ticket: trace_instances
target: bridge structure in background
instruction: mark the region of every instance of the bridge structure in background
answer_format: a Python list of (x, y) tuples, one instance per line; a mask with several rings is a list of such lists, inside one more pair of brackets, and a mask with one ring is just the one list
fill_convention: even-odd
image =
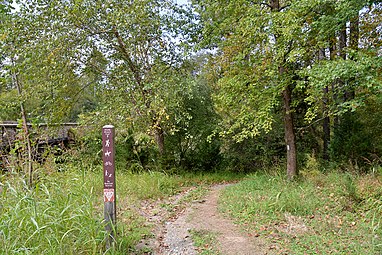
[[(44, 123), (34, 124), (28, 123), (30, 137), (34, 146), (34, 152), (36, 155), (42, 153), (47, 147), (56, 145), (62, 148), (67, 147), (71, 143), (75, 142), (75, 138), (73, 130), (80, 125), (77, 123), (64, 123), (50, 124)], [(16, 122), (12, 121), (7, 121), (5, 122), (0, 122), (0, 154), (5, 154), (9, 153), (12, 148), (14, 148), (16, 141), (23, 140), (22, 130), (22, 126)]]

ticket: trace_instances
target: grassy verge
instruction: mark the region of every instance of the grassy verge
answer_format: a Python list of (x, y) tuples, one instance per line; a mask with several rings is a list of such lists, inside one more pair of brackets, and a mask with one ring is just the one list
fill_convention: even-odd
[(282, 177), (275, 175), (257, 174), (251, 176), (246, 180), (237, 185), (227, 188), (221, 196), (220, 209), (232, 217), (243, 226), (246, 230), (254, 235), (263, 237), (270, 241), (270, 249), (276, 249), (277, 254), (382, 254), (382, 230), (380, 225), (382, 218), (382, 178), (373, 176), (354, 176), (347, 174), (331, 173), (327, 175), (320, 174), (295, 182), (288, 182)]
[[(93, 172), (68, 171), (61, 173), (57, 173), (46, 176), (39, 180), (33, 189), (29, 189), (19, 176), (3, 176), (0, 184), (2, 188), (0, 207), (0, 254), (7, 254), (21, 253), (26, 254), (101, 254), (105, 253), (104, 242), (106, 235), (103, 224), (102, 181), (98, 175)], [(125, 254), (141, 235), (149, 233), (149, 228), (142, 227), (142, 219), (130, 211), (124, 211), (126, 222), (117, 223), (118, 239), (116, 250), (108, 252), (115, 254)], [(138, 236), (133, 234), (133, 232), (139, 232)]]
[[(23, 179), (18, 175), (7, 174), (0, 176), (0, 254), (12, 254), (16, 253), (29, 254), (105, 254), (104, 242), (106, 235), (103, 224), (103, 184), (102, 169), (98, 167), (84, 169), (73, 166), (66, 166), (61, 172), (47, 171), (40, 170), (39, 179), (33, 189), (29, 189)], [(134, 252), (134, 247), (141, 239), (151, 235), (151, 226), (137, 213), (136, 209), (141, 200), (165, 198), (183, 190), (187, 187), (200, 185), (228, 180), (237, 179), (236, 175), (224, 174), (195, 174), (173, 175), (157, 172), (147, 172), (139, 174), (124, 173), (119, 171), (116, 176), (117, 182), (117, 227), (118, 235), (117, 244), (114, 250), (105, 252), (111, 254), (128, 254)], [(199, 192), (197, 188), (190, 196), (198, 196)]]
[(209, 231), (203, 230), (198, 230), (200, 231), (193, 230), (192, 232), (191, 230), (191, 235), (194, 242), (194, 244), (197, 248), (199, 254), (204, 255), (220, 255), (219, 251), (215, 248), (217, 244), (217, 234)]

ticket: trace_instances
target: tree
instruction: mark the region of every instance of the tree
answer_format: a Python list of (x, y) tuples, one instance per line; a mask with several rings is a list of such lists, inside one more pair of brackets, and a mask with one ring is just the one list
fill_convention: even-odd
[(176, 100), (169, 98), (168, 111), (170, 120), (164, 128), (167, 135), (167, 140), (166, 147), (170, 148), (168, 153), (168, 158), (184, 169), (190, 169), (207, 171), (214, 169), (220, 161), (220, 140), (215, 138), (209, 139), (217, 125), (218, 121), (218, 116), (214, 110), (211, 94), (212, 91), (205, 78), (205, 74), (203, 67), (206, 55), (199, 54), (187, 61), (185, 61), (180, 69), (170, 75), (174, 83), (182, 89), (176, 90), (176, 95), (172, 92), (167, 92), (168, 96), (177, 98)]
[(222, 131), (221, 135), (232, 135), (233, 139), (240, 141), (260, 135), (263, 131), (267, 132), (272, 128), (272, 124), (275, 120), (274, 110), (277, 110), (281, 98), (284, 114), (284, 125), (287, 156), (287, 177), (292, 180), (297, 174), (297, 156), (292, 101), (293, 89), (296, 83), (295, 76), (296, 68), (298, 68), (298, 58), (302, 50), (300, 46), (304, 37), (302, 29), (303, 21), (301, 7), (306, 8), (305, 3), (299, 3), (292, 1), (281, 2), (277, 1), (260, 2), (240, 1), (227, 1), (223, 3), (215, 1), (194, 1), (198, 6), (204, 28), (203, 32), (213, 39), (205, 38), (204, 42), (209, 46), (218, 46), (218, 54), (215, 54), (216, 62), (221, 70), (218, 79), (218, 93), (216, 97), (216, 102), (220, 109), (225, 109), (220, 113), (228, 115), (226, 129)]
[[(18, 42), (23, 41), (24, 38), (15, 38), (12, 36), (8, 35), (8, 31), (3, 28), (9, 28), (9, 24), (13, 25), (17, 18), (10, 14), (11, 7), (9, 2), (5, 2), (0, 5), (1, 24), (3, 25), (2, 34), (5, 42), (2, 42), (1, 46), (2, 50), (2, 65), (7, 67), (8, 72), (1, 72), (4, 76), (2, 80), (6, 84), (7, 79), (10, 79), (11, 87), (16, 89), (19, 101), (20, 113), (22, 121), (23, 133), (24, 146), (27, 153), (26, 162), (27, 164), (26, 175), (28, 175), (29, 182), (29, 186), (32, 186), (33, 183), (32, 146), (30, 135), (30, 131), (28, 125), (28, 119), (24, 101), (25, 95), (22, 82), (20, 78), (20, 70), (18, 66), (19, 61), (18, 58), (23, 57), (16, 53), (16, 47), (19, 47)], [(11, 37), (11, 40), (7, 40), (6, 41), (7, 37)], [(9, 50), (10, 54), (3, 50)], [(5, 61), (8, 64), (4, 64)], [(2, 86), (6, 87), (5, 84)]]
[[(364, 98), (363, 93), (371, 90), (379, 91), (377, 70), (380, 62), (375, 55), (368, 55), (356, 47), (356, 42), (362, 31), (358, 32), (357, 17), (360, 10), (367, 5), (369, 1), (281, 1), (277, 0), (263, 1), (200, 1), (193, 1), (200, 16), (202, 27), (202, 47), (213, 49), (213, 64), (216, 83), (215, 102), (219, 111), (223, 116), (224, 129), (219, 133), (223, 136), (229, 136), (239, 142), (245, 139), (250, 139), (270, 130), (274, 122), (279, 120), (275, 119), (279, 104), (283, 104), (284, 114), (283, 122), (287, 152), (287, 175), (290, 180), (297, 175), (297, 156), (295, 128), (295, 114), (305, 114), (305, 123), (310, 126), (325, 119), (325, 154), (329, 146), (328, 142), (330, 135), (329, 116), (340, 116), (349, 111), (355, 110)], [(329, 60), (326, 55), (336, 42), (338, 42), (337, 52), (332, 54)], [(346, 95), (353, 94), (354, 90), (355, 96), (341, 100)], [(351, 31), (349, 37), (345, 28), (348, 24)], [(303, 103), (307, 109), (295, 108)], [(352, 41), (348, 48), (348, 40)]]
[[(338, 42), (337, 50), (330, 44), (330, 58), (313, 64), (303, 71), (307, 76), (306, 86), (308, 95), (307, 100), (312, 105), (317, 106), (317, 100), (323, 88), (329, 88), (328, 93), (332, 99), (328, 98), (327, 109), (324, 118), (333, 118), (334, 131), (330, 148), (336, 160), (345, 156), (347, 161), (356, 159), (355, 154), (350, 152), (357, 148), (354, 137), (360, 136), (359, 127), (353, 121), (359, 122), (354, 112), (363, 110), (365, 103), (381, 93), (380, 76), (381, 63), (378, 44), (369, 44), (374, 40), (368, 37), (378, 31), (378, 16), (370, 13), (377, 13), (380, 8), (380, 4), (374, 4), (369, 1), (337, 1), (336, 12), (326, 13), (325, 17), (314, 21), (312, 25), (316, 28), (319, 34)], [(320, 107), (312, 107), (313, 112), (312, 116), (320, 115)], [(376, 18), (370, 19), (370, 14)]]
[(181, 34), (190, 27), (189, 16), (187, 11), (167, 0), (157, 1), (151, 0), (127, 2), (113, 1), (29, 1), (21, 3), (19, 16), (24, 20), (23, 32), (28, 39), (28, 65), (23, 65), (23, 72), (29, 75), (26, 81), (31, 84), (36, 84), (30, 95), (38, 93), (44, 95), (44, 100), (40, 100), (42, 105), (36, 113), (52, 121), (51, 115), (58, 119), (64, 119), (74, 115), (66, 110), (71, 107), (79, 114), (78, 106), (85, 105), (96, 113), (109, 114), (113, 109), (113, 115), (105, 117), (103, 121), (113, 118), (113, 123), (118, 122), (124, 125), (133, 126), (143, 132), (148, 132), (156, 142), (160, 154), (164, 154), (164, 132), (163, 127), (168, 115), (166, 106), (170, 100), (176, 100), (175, 96), (169, 99), (168, 92), (175, 92), (180, 89), (169, 79), (168, 74), (179, 67), (183, 51), (181, 46), (187, 38)]

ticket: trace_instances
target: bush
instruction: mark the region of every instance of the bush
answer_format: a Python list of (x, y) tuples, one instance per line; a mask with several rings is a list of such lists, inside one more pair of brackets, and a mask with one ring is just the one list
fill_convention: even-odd
[(369, 98), (364, 107), (356, 112), (348, 112), (341, 118), (341, 122), (334, 130), (334, 135), (330, 146), (332, 159), (340, 162), (344, 162), (361, 167), (362, 170), (370, 170), (366, 167), (372, 168), (381, 164), (382, 148), (382, 132), (380, 128), (382, 124), (382, 114), (380, 110), (382, 106), (382, 98), (374, 97), (373, 98)]

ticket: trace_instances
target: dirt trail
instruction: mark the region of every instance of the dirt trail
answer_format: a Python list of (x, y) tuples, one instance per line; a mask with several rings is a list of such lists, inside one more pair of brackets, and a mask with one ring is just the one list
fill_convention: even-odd
[(160, 248), (153, 254), (180, 255), (188, 255), (199, 254), (193, 244), (189, 231), (192, 230), (202, 230), (215, 233), (217, 234), (217, 239), (218, 247), (216, 247), (222, 255), (247, 255), (268, 254), (269, 250), (264, 242), (259, 238), (247, 236), (241, 232), (239, 228), (228, 219), (223, 217), (217, 210), (217, 204), (220, 191), (228, 185), (217, 185), (212, 187), (210, 193), (201, 201), (194, 203), (175, 219), (165, 223), (165, 229), (160, 240)]

